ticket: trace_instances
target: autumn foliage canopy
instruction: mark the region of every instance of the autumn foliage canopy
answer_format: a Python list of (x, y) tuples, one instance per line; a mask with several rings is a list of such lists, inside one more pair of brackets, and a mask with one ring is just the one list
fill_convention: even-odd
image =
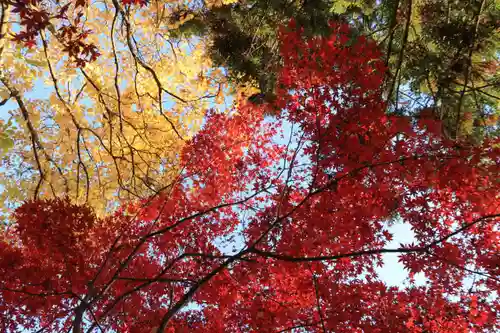
[[(500, 149), (498, 139), (488, 139), (474, 146), (444, 138), (437, 119), (387, 115), (380, 88), (386, 71), (381, 52), (372, 40), (352, 34), (347, 24), (331, 23), (332, 34), (328, 37), (305, 38), (293, 21), (280, 31), (280, 50), (283, 61), (277, 85), (277, 98), (274, 103), (257, 105), (243, 100), (228, 113), (209, 110), (202, 127), (183, 147), (179, 154), (182, 167), (168, 187), (147, 199), (124, 204), (112, 214), (97, 217), (91, 209), (60, 198), (27, 201), (12, 214), (15, 221), (2, 232), (0, 243), (0, 332), (64, 332), (252, 332), (494, 332), (499, 329), (500, 223), (499, 171)], [(387, 286), (379, 277), (378, 269), (385, 253), (396, 253), (411, 277), (407, 286)], [(414, 242), (393, 247), (391, 225), (407, 224), (415, 234)], [(414, 284), (413, 276), (424, 273), (425, 284)]]

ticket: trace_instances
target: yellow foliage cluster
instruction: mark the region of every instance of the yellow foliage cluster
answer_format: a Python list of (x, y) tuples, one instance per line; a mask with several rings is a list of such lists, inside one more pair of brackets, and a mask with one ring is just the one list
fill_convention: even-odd
[(206, 0), (205, 3), (208, 8), (215, 7), (221, 7), (221, 6), (230, 4), (238, 2), (238, 0)]
[[(201, 42), (170, 40), (168, 25), (161, 20), (176, 4), (172, 2), (157, 2), (147, 7), (131, 6), (129, 10), (120, 12), (111, 0), (91, 3), (85, 13), (85, 27), (93, 31), (89, 38), (98, 47), (101, 54), (98, 60), (79, 69), (67, 56), (57, 38), (48, 31), (44, 32), (38, 46), (30, 50), (6, 38), (0, 40), (0, 95), (7, 98), (13, 90), (17, 95), (9, 100), (11, 116), (17, 126), (10, 136), (16, 145), (0, 160), (0, 201), (2, 212), (28, 198), (67, 195), (77, 203), (87, 202), (100, 214), (113, 208), (117, 201), (146, 197), (166, 188), (175, 180), (179, 170), (179, 154), (185, 141), (200, 127), (205, 110), (217, 102), (223, 102), (226, 83), (223, 73), (212, 69), (210, 60), (205, 56)], [(14, 14), (5, 11), (3, 26), (6, 32), (14, 31)]]

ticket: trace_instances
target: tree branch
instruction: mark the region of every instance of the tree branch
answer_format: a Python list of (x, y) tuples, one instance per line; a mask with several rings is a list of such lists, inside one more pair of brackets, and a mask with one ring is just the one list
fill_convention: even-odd
[(426, 245), (418, 247), (389, 249), (375, 249), (358, 251), (335, 255), (321, 256), (307, 257), (309, 256), (299, 257), (259, 250), (255, 247), (249, 248), (248, 252), (254, 253), (261, 256), (278, 260), (290, 262), (310, 262), (331, 261), (346, 258), (351, 258), (369, 255), (374, 255), (388, 253), (404, 253), (427, 252), (433, 247), (444, 242), (452, 237), (457, 235), (463, 232), (477, 224), (485, 220), (499, 218), (500, 214), (494, 214), (481, 217), (446, 235)]

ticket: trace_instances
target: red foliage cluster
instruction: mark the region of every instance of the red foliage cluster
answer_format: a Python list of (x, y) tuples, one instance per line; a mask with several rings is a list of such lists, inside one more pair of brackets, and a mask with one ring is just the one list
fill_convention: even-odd
[[(279, 82), (280, 93), (275, 106), (244, 104), (229, 114), (209, 113), (203, 128), (186, 146), (181, 156), (184, 168), (178, 179), (161, 194), (145, 202), (133, 203), (106, 218), (98, 219), (87, 209), (62, 200), (28, 202), (15, 212), (16, 223), (5, 231), (0, 242), (0, 293), (1, 331), (10, 333), (20, 326), (33, 330), (87, 332), (428, 332), (493, 332), (498, 329), (499, 252), (499, 187), (500, 149), (497, 142), (487, 140), (480, 146), (472, 147), (449, 141), (408, 117), (386, 115), (380, 90), (384, 69), (380, 53), (373, 41), (351, 35), (348, 25), (333, 23), (330, 38), (305, 39), (293, 23), (281, 32), (284, 63)], [(425, 273), (427, 284), (390, 287), (381, 282), (376, 270), (384, 253), (397, 253), (410, 274)], [(388, 227), (393, 223), (407, 223), (415, 233), (414, 243), (387, 249), (392, 236)], [(277, 120), (264, 119), (268, 106), (284, 110)], [(277, 143), (279, 132), (286, 136), (285, 142)], [(473, 277), (472, 285), (465, 288), (464, 281)]]
[[(82, 19), (83, 15), (83, 11), (87, 4), (86, 0), (78, 0), (64, 4), (59, 4), (55, 7), (50, 7), (41, 0), (15, 0), (11, 3), (13, 8), (12, 12), (19, 14), (22, 31), (14, 35), (14, 39), (24, 43), (28, 47), (35, 47), (39, 36), (41, 32), (49, 28), (57, 39), (64, 45), (64, 49), (75, 62), (78, 66), (82, 66), (87, 62), (94, 61), (99, 55), (97, 47), (85, 41), (91, 31), (85, 28)], [(73, 14), (69, 15), (70, 10)]]
[[(23, 43), (29, 48), (35, 47), (40, 33), (47, 30), (51, 31), (56, 39), (64, 46), (64, 50), (75, 62), (79, 66), (83, 66), (89, 62), (95, 61), (100, 54), (96, 45), (87, 41), (87, 37), (93, 32), (85, 28), (84, 11), (89, 4), (86, 0), (68, 0), (65, 4), (58, 1), (56, 6), (52, 5), (41, 0), (13, 0), (8, 2), (13, 6), (12, 12), (18, 14), (20, 18), (20, 24), (24, 31), (15, 34), (14, 39)], [(131, 5), (136, 5), (143, 6), (147, 5), (147, 0), (122, 0), (121, 3), (126, 6)], [(118, 2), (114, 2), (115, 6), (120, 6)]]

